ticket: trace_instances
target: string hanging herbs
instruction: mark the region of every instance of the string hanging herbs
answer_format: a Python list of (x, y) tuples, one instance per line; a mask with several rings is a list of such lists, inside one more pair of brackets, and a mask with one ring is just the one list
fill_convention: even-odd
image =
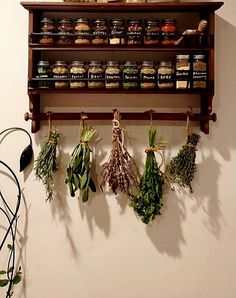
[(79, 188), (81, 197), (83, 202), (87, 202), (89, 197), (89, 188), (92, 192), (96, 192), (96, 187), (90, 173), (91, 167), (92, 151), (88, 143), (92, 138), (95, 135), (96, 131), (93, 127), (84, 126), (84, 121), (87, 117), (82, 114), (81, 117), (81, 124), (80, 143), (76, 146), (71, 155), (71, 158), (67, 170), (66, 184), (68, 184), (70, 194), (73, 198), (75, 195), (75, 193)]
[[(157, 151), (158, 153), (157, 134), (157, 130), (150, 127), (148, 132), (149, 138), (149, 147), (144, 151), (147, 153), (145, 165), (144, 172), (141, 178), (139, 186), (140, 190), (139, 194), (133, 197), (131, 201), (130, 205), (145, 224), (147, 224), (151, 221), (155, 219), (155, 217), (161, 214), (161, 209), (163, 205), (163, 193), (164, 177), (157, 162), (154, 152)], [(164, 142), (160, 142), (159, 145), (160, 145), (159, 149), (162, 149)]]
[(124, 146), (124, 136), (122, 128), (120, 126), (120, 116), (119, 112), (115, 109), (114, 114), (112, 133), (112, 149), (108, 161), (104, 164), (103, 169), (101, 174), (102, 180), (100, 186), (102, 190), (106, 182), (115, 194), (119, 191), (126, 194), (130, 197), (132, 197), (132, 189), (137, 187), (138, 181), (138, 176), (136, 164), (125, 147)]
[(45, 188), (46, 194), (46, 201), (50, 201), (53, 199), (54, 193), (54, 180), (55, 174), (58, 169), (57, 159), (58, 147), (58, 143), (60, 135), (59, 131), (56, 129), (52, 129), (51, 126), (51, 119), (49, 114), (49, 130), (46, 142), (44, 143), (40, 152), (38, 156), (35, 161), (35, 165), (34, 169), (35, 171), (36, 179), (42, 182)]
[(191, 183), (193, 181), (195, 173), (197, 169), (196, 163), (196, 151), (197, 151), (196, 147), (200, 139), (200, 135), (196, 133), (190, 133), (189, 120), (189, 113), (187, 113), (186, 134), (186, 142), (179, 151), (176, 156), (171, 159), (169, 169), (169, 175), (171, 183), (175, 183), (184, 188), (189, 188), (191, 194), (193, 191)]

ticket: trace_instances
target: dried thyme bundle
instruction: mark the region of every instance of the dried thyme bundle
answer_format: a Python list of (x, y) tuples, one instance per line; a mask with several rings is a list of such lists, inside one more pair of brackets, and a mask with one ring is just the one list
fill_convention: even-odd
[(58, 168), (57, 163), (57, 154), (58, 142), (60, 135), (59, 131), (57, 130), (51, 130), (50, 128), (47, 141), (44, 144), (36, 160), (35, 161), (35, 165), (34, 169), (35, 171), (36, 179), (41, 180), (44, 186), (45, 186), (46, 196), (47, 196), (46, 201), (51, 201), (53, 198), (54, 189), (53, 191), (54, 184), (54, 177), (56, 172)]
[(92, 151), (88, 143), (92, 138), (96, 132), (94, 128), (90, 127), (84, 126), (81, 131), (80, 140), (80, 144), (77, 145), (71, 155), (71, 158), (67, 170), (66, 184), (68, 184), (70, 194), (73, 198), (75, 195), (75, 193), (79, 188), (81, 197), (83, 202), (87, 202), (89, 197), (89, 189), (96, 193), (96, 188), (90, 174), (91, 166), (91, 157)]
[(130, 197), (132, 196), (131, 192), (131, 188), (137, 186), (138, 182), (137, 169), (134, 161), (127, 150), (124, 146), (124, 140), (123, 131), (120, 125), (119, 118), (119, 112), (115, 110), (114, 116), (112, 134), (113, 132), (112, 141), (112, 149), (108, 161), (104, 164), (103, 169), (101, 175), (102, 181), (100, 186), (102, 190), (107, 182), (109, 186), (116, 195), (118, 191), (126, 194)]
[(162, 173), (158, 166), (154, 152), (157, 151), (157, 130), (155, 130), (151, 127), (149, 130), (149, 147), (144, 151), (147, 153), (144, 172), (139, 185), (140, 191), (138, 195), (133, 197), (131, 201), (131, 206), (144, 223), (147, 224), (155, 218), (156, 216), (161, 214), (160, 211), (163, 205), (163, 192), (164, 178)]
[(187, 140), (185, 145), (183, 145), (181, 149), (179, 151), (176, 156), (171, 159), (170, 164), (169, 170), (170, 180), (173, 183), (175, 183), (182, 187), (186, 187), (189, 188), (190, 192), (193, 192), (191, 183), (194, 177), (197, 168), (195, 163), (196, 155), (196, 147), (200, 139), (199, 135), (195, 133), (192, 133), (187, 136)]

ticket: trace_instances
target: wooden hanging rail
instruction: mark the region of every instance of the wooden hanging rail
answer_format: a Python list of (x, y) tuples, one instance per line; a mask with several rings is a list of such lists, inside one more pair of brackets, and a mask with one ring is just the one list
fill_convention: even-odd
[[(168, 121), (186, 121), (186, 113), (159, 113), (155, 112), (151, 115), (153, 120)], [(146, 112), (121, 112), (121, 120), (150, 120), (150, 114)], [(56, 120), (80, 120), (81, 116), (81, 113), (51, 113), (51, 119)], [(209, 115), (197, 114), (192, 114), (189, 119), (192, 121), (204, 123), (205, 122), (213, 121), (214, 123), (217, 119), (216, 113), (213, 113)], [(113, 120), (113, 113), (101, 112), (100, 113), (94, 112), (85, 112), (89, 120)], [(24, 117), (26, 121), (30, 120), (38, 122), (42, 120), (48, 120), (48, 113), (40, 113), (36, 115), (26, 112)]]

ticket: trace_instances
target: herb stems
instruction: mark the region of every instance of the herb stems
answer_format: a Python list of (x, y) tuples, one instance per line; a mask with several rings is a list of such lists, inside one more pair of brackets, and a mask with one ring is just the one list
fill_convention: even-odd
[(58, 168), (57, 161), (57, 154), (58, 142), (60, 135), (59, 131), (55, 129), (54, 131), (50, 129), (47, 141), (43, 144), (42, 148), (36, 160), (35, 161), (35, 168), (34, 166), (36, 178), (37, 179), (41, 181), (45, 187), (46, 195), (46, 201), (50, 201), (53, 199), (54, 191), (54, 177), (56, 172)]
[(160, 211), (163, 205), (163, 192), (164, 178), (162, 173), (158, 166), (155, 156), (154, 152), (157, 151), (156, 145), (157, 137), (157, 131), (150, 127), (148, 132), (149, 136), (149, 147), (144, 151), (147, 153), (144, 172), (139, 185), (140, 191), (138, 195), (133, 197), (131, 201), (131, 206), (144, 223), (147, 224), (151, 221), (157, 216), (161, 214)]
[(133, 159), (127, 150), (124, 145), (124, 137), (122, 128), (120, 126), (120, 119), (119, 112), (115, 110), (114, 115), (113, 125), (112, 132), (112, 149), (108, 161), (104, 164), (103, 169), (101, 174), (102, 178), (102, 182), (101, 182), (100, 186), (102, 190), (106, 183), (107, 183), (112, 190), (115, 194), (119, 191), (126, 194), (130, 197), (132, 197), (131, 190), (132, 187), (136, 187), (138, 182), (137, 170), (136, 165)]

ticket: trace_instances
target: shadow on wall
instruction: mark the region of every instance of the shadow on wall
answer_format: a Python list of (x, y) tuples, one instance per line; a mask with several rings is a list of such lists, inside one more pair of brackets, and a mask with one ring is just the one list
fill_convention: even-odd
[(186, 244), (181, 226), (181, 224), (185, 219), (185, 208), (184, 201), (176, 196), (174, 192), (172, 190), (167, 194), (165, 194), (167, 199), (166, 198), (165, 206), (162, 211), (162, 215), (159, 219), (155, 220), (151, 226), (147, 226), (146, 229), (147, 234), (156, 248), (160, 253), (166, 253), (168, 256), (177, 258), (181, 257), (181, 245)]

